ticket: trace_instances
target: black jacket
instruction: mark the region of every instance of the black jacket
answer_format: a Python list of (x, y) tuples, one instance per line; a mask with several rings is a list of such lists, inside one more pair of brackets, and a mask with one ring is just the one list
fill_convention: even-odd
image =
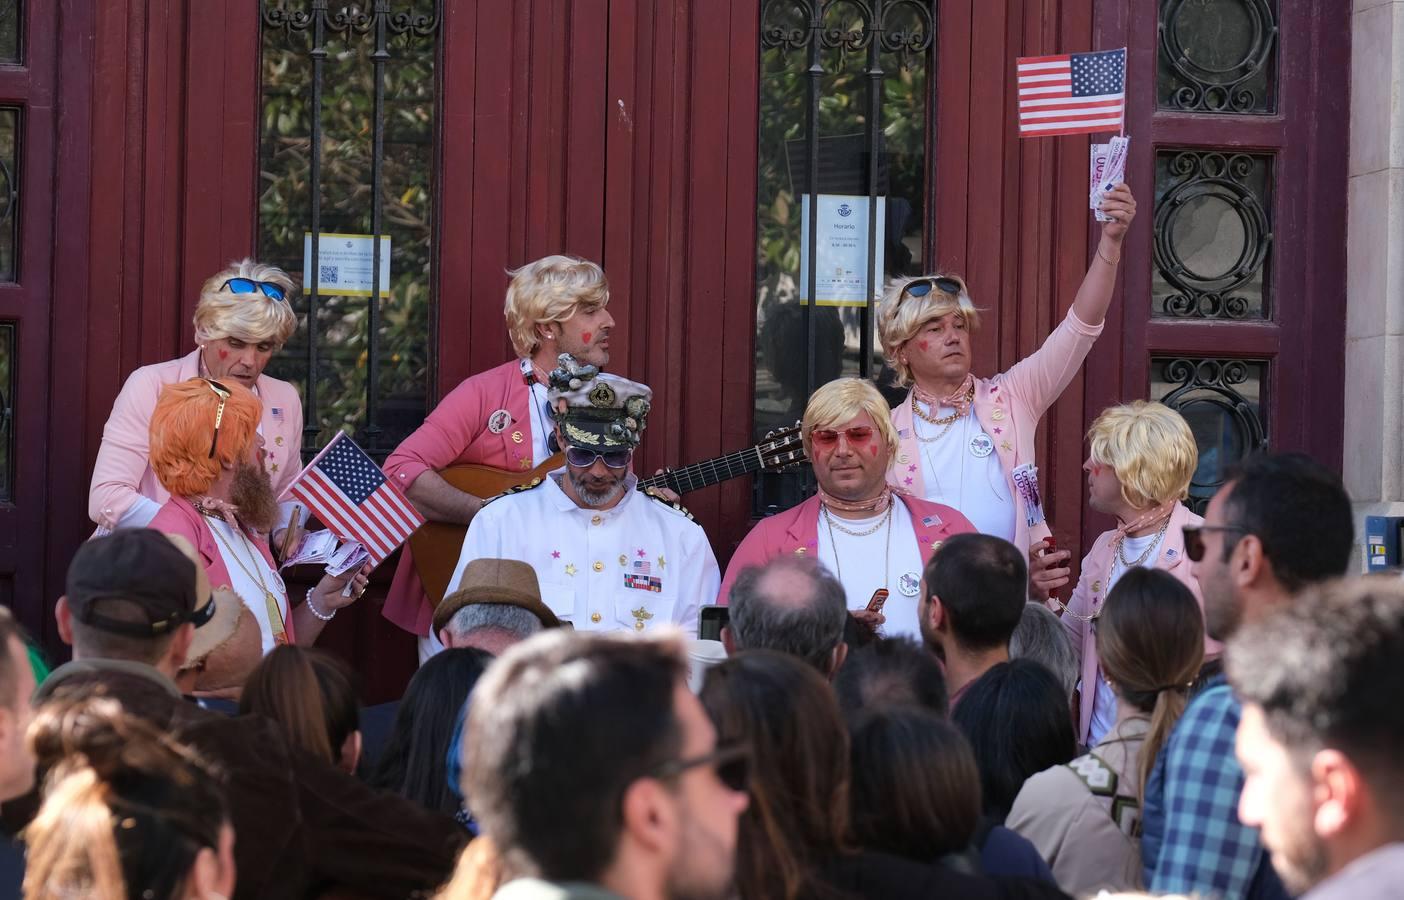
[(877, 852), (865, 851), (832, 861), (821, 867), (821, 874), (829, 885), (851, 896), (868, 900), (939, 900), (943, 898), (959, 898), (963, 900), (1069, 900), (1067, 895), (1048, 883), (1027, 879), (999, 878), (968, 874), (937, 863), (928, 864)]

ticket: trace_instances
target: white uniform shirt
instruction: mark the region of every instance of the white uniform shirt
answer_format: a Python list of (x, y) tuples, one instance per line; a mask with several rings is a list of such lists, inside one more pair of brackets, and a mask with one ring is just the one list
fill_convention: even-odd
[(569, 622), (578, 630), (639, 632), (675, 623), (691, 637), (697, 634), (700, 605), (713, 602), (720, 587), (720, 571), (704, 531), (684, 513), (635, 489), (637, 478), (630, 474), (624, 496), (613, 509), (580, 508), (555, 481), (566, 476), (564, 468), (553, 473), (536, 487), (505, 495), (486, 505), (472, 520), (450, 585), (457, 585), (470, 559), (502, 558), (526, 561), (537, 573), (543, 600), (563, 622)]
[[(1115, 723), (1117, 715), (1117, 699), (1115, 693), (1107, 683), (1104, 677), (1098, 677), (1095, 687), (1093, 712), (1089, 730), (1089, 747), (1098, 744)], [(1111, 568), (1107, 578), (1105, 597), (1109, 595), (1113, 586), (1127, 570), (1121, 563), (1120, 555), (1132, 560), (1138, 559), (1149, 550), (1147, 561), (1152, 561), (1157, 558), (1157, 553), (1149, 548), (1158, 544), (1162, 536), (1159, 532), (1136, 538), (1126, 537), (1119, 555), (1113, 555)]]
[[(921, 640), (917, 610), (919, 581), (924, 566), (908, 509), (894, 496), (890, 524), (880, 526), (873, 533), (859, 537), (845, 533), (844, 529), (859, 532), (867, 531), (882, 522), (888, 513), (861, 520), (836, 519), (839, 528), (832, 528), (822, 509), (819, 517), (817, 537), (819, 559), (843, 584), (850, 611), (865, 609), (877, 589), (887, 587), (889, 594), (882, 611), (886, 621), (879, 631), (883, 637), (906, 636)], [(889, 545), (887, 530), (891, 530)]]
[[(913, 421), (920, 451), (925, 499), (951, 506), (965, 515), (979, 532), (1012, 541), (1014, 537), (1016, 508), (992, 438), (984, 431), (971, 409), (967, 415), (950, 426), (936, 426), (915, 415)], [(954, 408), (940, 407), (934, 417), (943, 418), (954, 414)]]

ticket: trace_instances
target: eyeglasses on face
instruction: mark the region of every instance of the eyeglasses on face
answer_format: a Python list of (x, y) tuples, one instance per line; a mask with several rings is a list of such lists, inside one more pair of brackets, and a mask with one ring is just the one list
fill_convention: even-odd
[(1206, 547), (1203, 536), (1207, 532), (1229, 532), (1241, 534), (1251, 533), (1246, 528), (1237, 525), (1217, 526), (1208, 526), (1202, 525), (1197, 527), (1183, 527), (1183, 532), (1185, 548), (1185, 555), (1193, 562), (1200, 562), (1204, 558)]
[(746, 792), (750, 778), (750, 755), (747, 747), (740, 744), (718, 745), (713, 752), (699, 756), (671, 761), (660, 766), (651, 774), (661, 779), (675, 778), (690, 769), (702, 766), (711, 766), (718, 780), (729, 789), (736, 792)]
[(632, 456), (632, 450), (626, 449), (598, 452), (585, 448), (573, 446), (568, 446), (565, 453), (566, 461), (572, 466), (578, 468), (587, 468), (593, 465), (596, 460), (603, 460), (606, 466), (612, 469), (621, 469), (628, 466)]
[(828, 429), (816, 429), (812, 431), (810, 436), (813, 443), (816, 447), (831, 448), (836, 446), (840, 435), (845, 436), (849, 444), (855, 446), (867, 444), (874, 436), (874, 429), (870, 426), (856, 426), (842, 430)]
[(253, 280), (247, 278), (237, 277), (226, 280), (220, 290), (226, 289), (235, 294), (251, 294), (260, 292), (265, 296), (275, 301), (286, 302), (286, 294), (282, 287), (273, 283)]
[(211, 445), (208, 456), (213, 459), (216, 451), (218, 436), (227, 402), (232, 395), (231, 390), (220, 382), (206, 378), (206, 383), (219, 399), (217, 408)]

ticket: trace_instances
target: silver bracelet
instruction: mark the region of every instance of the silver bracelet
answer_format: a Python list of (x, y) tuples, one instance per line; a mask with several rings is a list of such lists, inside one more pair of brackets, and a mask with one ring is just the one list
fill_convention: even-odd
[(305, 600), (305, 604), (310, 612), (317, 618), (325, 622), (330, 621), (335, 617), (337, 610), (333, 609), (329, 614), (323, 614), (312, 601), (312, 599), (315, 588), (309, 588)]

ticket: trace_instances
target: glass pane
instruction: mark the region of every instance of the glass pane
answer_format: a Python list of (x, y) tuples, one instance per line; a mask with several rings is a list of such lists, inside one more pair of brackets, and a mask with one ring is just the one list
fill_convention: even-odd
[(1270, 262), (1273, 158), (1213, 151), (1165, 150), (1157, 152), (1154, 224), (1154, 268), (1152, 280), (1153, 316), (1246, 319), (1267, 318)]
[(16, 280), (17, 239), (19, 176), (17, 168), (18, 158), (20, 110), (13, 108), (0, 107), (0, 281), (11, 282)]
[(9, 502), (12, 498), (12, 486), (14, 482), (13, 462), (14, 430), (13, 408), (14, 398), (14, 375), (16, 367), (16, 325), (12, 323), (0, 323), (0, 502)]
[(1255, 360), (1168, 357), (1152, 359), (1149, 396), (1177, 409), (1189, 423), (1199, 449), (1199, 464), (1191, 484), (1189, 505), (1200, 513), (1223, 481), (1224, 473), (1247, 454), (1267, 446), (1266, 393), (1268, 362)]
[[(370, 297), (317, 295), (316, 438), (304, 442), (307, 453), (325, 444), (336, 430), (350, 430), (370, 453), (381, 458), (424, 420), (428, 391), (433, 230), (432, 174), (435, 115), (435, 40), (407, 31), (389, 38), (389, 59), (384, 68), (385, 104), (382, 122), (374, 123), (374, 16), (393, 13), (371, 13), (370, 33), (328, 28), (322, 83), (320, 185), (310, 185), (312, 64), (310, 33), (265, 25), (263, 36), (261, 168), (258, 249), (261, 259), (283, 267), (300, 282), (303, 264), (304, 233), (311, 230), (311, 192), (319, 190), (322, 233), (370, 234), (373, 197), (383, 202), (382, 233), (391, 236), (390, 293), (379, 300), (378, 371), (374, 402), (379, 436), (366, 435)], [(269, 366), (269, 374), (298, 383), (306, 402), (310, 373), (306, 329), (301, 327)], [(384, 128), (382, 184), (371, 184), (374, 131)], [(300, 291), (295, 306), (305, 322), (308, 298)]]
[(1205, 113), (1268, 114), (1276, 111), (1277, 0), (1160, 0), (1160, 50), (1158, 70), (1158, 103), (1163, 108)]
[[(763, 4), (758, 165), (758, 232), (755, 427), (757, 439), (800, 418), (808, 395), (807, 371), (812, 354), (814, 387), (841, 376), (865, 375), (891, 382), (883, 366), (873, 310), (860, 301), (868, 286), (868, 241), (877, 245), (876, 290), (890, 277), (921, 273), (925, 266), (926, 134), (928, 127), (933, 16), (931, 3), (906, 0), (886, 4), (881, 24), (868, 21), (864, 4), (840, 1), (821, 5), (822, 21), (811, 21), (805, 4), (768, 0)], [(858, 300), (850, 306), (827, 301), (822, 290), (812, 313), (813, 343), (811, 347), (802, 284), (809, 274), (800, 270), (810, 251), (804, 246), (811, 152), (818, 149), (817, 193), (832, 196), (841, 216), (846, 210), (870, 219), (876, 234), (855, 231), (853, 238), (862, 262), (851, 274)], [(803, 497), (802, 475), (789, 473), (757, 478), (757, 510), (788, 507)], [(818, 124), (813, 142), (807, 131), (810, 41), (819, 41)], [(868, 91), (874, 55), (882, 76), (875, 110)], [(875, 158), (867, 126), (871, 121), (878, 125)], [(832, 273), (820, 271), (819, 285)]]
[(21, 53), (21, 27), (24, 9), (23, 0), (0, 0), (0, 64), (21, 64), (23, 61)]

